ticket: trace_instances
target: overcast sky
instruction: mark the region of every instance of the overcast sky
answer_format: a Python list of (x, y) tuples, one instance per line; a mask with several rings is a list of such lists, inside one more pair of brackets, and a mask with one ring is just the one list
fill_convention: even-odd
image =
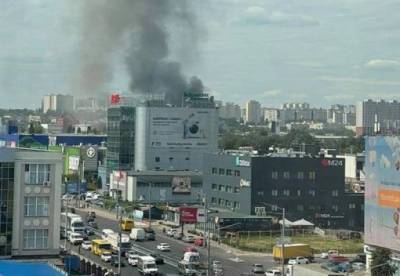
[[(284, 102), (309, 102), (313, 106), (328, 106), (334, 103), (354, 103), (358, 100), (368, 98), (400, 98), (400, 15), (400, 0), (273, 0), (214, 0), (202, 1), (192, 0), (204, 31), (195, 63), (184, 64), (184, 71), (189, 75), (199, 75), (207, 87), (218, 100), (232, 101), (242, 105), (249, 99), (259, 100), (264, 106), (278, 106)], [(75, 94), (73, 81), (76, 77), (78, 58), (78, 45), (81, 40), (81, 7), (78, 3), (86, 0), (0, 0), (0, 107), (21, 107), (36, 108), (40, 106), (42, 94), (61, 93)], [(114, 77), (100, 92), (116, 90), (128, 93), (128, 81), (123, 60), (123, 49), (118, 49), (115, 56)]]

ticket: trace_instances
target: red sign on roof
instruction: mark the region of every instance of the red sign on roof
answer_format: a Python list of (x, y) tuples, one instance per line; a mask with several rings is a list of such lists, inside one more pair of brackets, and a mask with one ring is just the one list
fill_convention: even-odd
[(114, 105), (119, 104), (121, 99), (119, 94), (115, 93), (113, 94), (112, 94), (110, 98), (111, 100), (111, 104)]

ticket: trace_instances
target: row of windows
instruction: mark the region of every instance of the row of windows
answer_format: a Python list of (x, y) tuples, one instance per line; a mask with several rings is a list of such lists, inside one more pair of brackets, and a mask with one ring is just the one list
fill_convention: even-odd
[(44, 217), (49, 216), (49, 197), (25, 197), (24, 202), (24, 215), (28, 217)]
[[(329, 211), (329, 208), (326, 208), (323, 206), (306, 205), (306, 208), (304, 205), (300, 204), (296, 206), (296, 211), (304, 211), (308, 206), (308, 210), (312, 211), (316, 211), (325, 212)], [(340, 208), (339, 207), (338, 205), (332, 205), (331, 208), (334, 212), (338, 212)], [(265, 207), (256, 207), (256, 213), (259, 212), (264, 212), (265, 214)], [(274, 211), (280, 211), (280, 208), (276, 205), (271, 205), (271, 210)], [(348, 206), (349, 209), (354, 209), (356, 208), (356, 204), (354, 203), (350, 203)], [(364, 210), (364, 206), (362, 203), (360, 206), (361, 211), (362, 210)], [(289, 208), (287, 207), (285, 209), (287, 213), (289, 210)]]
[(221, 207), (231, 208), (238, 209), (240, 208), (240, 203), (236, 201), (225, 200), (225, 199), (213, 197), (211, 199), (211, 203), (213, 204), (217, 204)]
[(229, 176), (240, 176), (240, 171), (238, 170), (226, 169), (222, 168), (216, 169), (218, 168), (214, 167), (212, 169), (212, 174), (226, 175)]
[(212, 190), (224, 192), (231, 193), (238, 193), (240, 192), (240, 188), (238, 187), (234, 187), (227, 185), (218, 185), (214, 183), (212, 185)]
[(50, 164), (26, 164), (25, 167), (25, 184), (38, 185), (44, 185), (48, 186), (50, 182)]
[(48, 247), (48, 229), (31, 229), (27, 230), (23, 230), (23, 243), (24, 249), (47, 249)]
[(280, 173), (277, 171), (273, 171), (271, 174), (271, 178), (277, 180), (281, 177), (284, 179), (290, 179), (292, 178), (300, 180), (308, 179), (309, 180), (315, 180), (316, 178), (316, 173), (315, 171), (311, 171), (306, 174), (306, 173), (301, 171), (297, 172), (298, 173), (293, 176), (290, 175), (292, 174), (288, 171), (284, 171), (280, 177)]
[[(161, 158), (157, 156), (155, 158), (155, 162), (157, 163), (161, 162)], [(169, 162), (172, 162), (174, 158), (175, 157), (170, 157), (168, 158)], [(188, 161), (190, 160), (190, 157), (185, 157), (185, 160)]]

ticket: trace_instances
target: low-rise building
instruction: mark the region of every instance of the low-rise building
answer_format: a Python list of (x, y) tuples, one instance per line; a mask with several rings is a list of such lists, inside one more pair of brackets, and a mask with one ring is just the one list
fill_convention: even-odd
[(59, 254), (61, 196), (62, 154), (44, 151), (13, 148), (0, 148), (0, 193), (1, 197), (0, 224), (0, 258), (4, 258), (18, 256), (28, 256), (55, 255)]

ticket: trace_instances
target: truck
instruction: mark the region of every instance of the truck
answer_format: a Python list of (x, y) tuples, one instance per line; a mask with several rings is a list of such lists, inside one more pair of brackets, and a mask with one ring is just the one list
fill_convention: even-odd
[(137, 267), (140, 274), (145, 275), (157, 275), (158, 273), (158, 269), (154, 258), (150, 256), (139, 256), (137, 264)]
[(199, 252), (195, 251), (188, 251), (190, 252), (185, 252), (183, 256), (182, 261), (183, 261), (192, 265), (196, 267), (198, 267), (200, 264), (200, 256)]
[(144, 230), (145, 229), (139, 228), (134, 228), (131, 230), (130, 237), (131, 239), (135, 241), (142, 241), (146, 239), (146, 234)]
[[(119, 233), (116, 233), (115, 232), (108, 234), (108, 235), (106, 239), (111, 245), (113, 250), (118, 252), (119, 248)], [(130, 237), (126, 234), (121, 234), (121, 253), (123, 256), (125, 252), (129, 251), (131, 246), (130, 241)]]
[[(292, 259), (298, 257), (304, 257), (310, 260), (311, 262), (313, 259), (313, 253), (311, 247), (307, 244), (285, 244), (283, 250), (283, 256), (284, 262), (286, 262), (290, 259)], [(273, 248), (273, 257), (276, 262), (282, 262), (282, 245), (275, 245)]]
[[(85, 229), (85, 226), (81, 217), (82, 216), (80, 216), (76, 214), (63, 212), (62, 214), (61, 212), (60, 223), (60, 228), (62, 236), (62, 237), (67, 238), (70, 232), (76, 233), (83, 234)], [(68, 233), (67, 234), (67, 235), (64, 234)]]

